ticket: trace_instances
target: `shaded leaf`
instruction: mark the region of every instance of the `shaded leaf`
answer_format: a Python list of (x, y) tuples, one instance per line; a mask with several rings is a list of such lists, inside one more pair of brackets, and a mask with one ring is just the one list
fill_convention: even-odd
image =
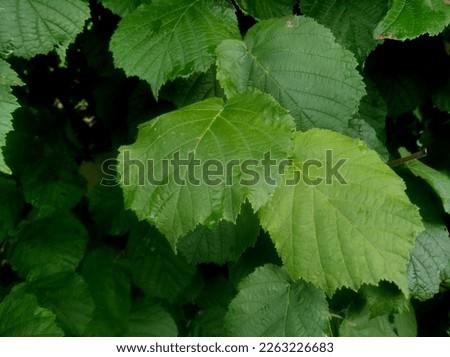
[(87, 285), (80, 275), (73, 273), (59, 273), (32, 282), (27, 284), (26, 289), (37, 296), (39, 303), (44, 307), (52, 311), (56, 316), (56, 321), (68, 336), (83, 336), (88, 325), (92, 318), (94, 309), (94, 303), (88, 289)]
[[(414, 175), (419, 177), (426, 181), (432, 188), (437, 195), (441, 199), (445, 212), (450, 213), (450, 175), (445, 172), (436, 170), (426, 165), (418, 160), (411, 160), (404, 164)], [(411, 154), (404, 149), (402, 147), (399, 151), (403, 157)]]
[(23, 286), (18, 285), (10, 294), (6, 296), (0, 304), (0, 336), (7, 337), (52, 337), (63, 336), (64, 334), (60, 327), (55, 322), (56, 316), (51, 311), (40, 306), (35, 296), (24, 291)]
[(134, 226), (129, 239), (127, 249), (127, 258), (129, 259), (132, 279), (136, 286), (149, 296), (163, 298), (170, 301), (174, 301), (178, 296), (190, 283), (195, 273), (195, 268), (187, 263), (182, 257), (176, 256), (165, 238), (153, 227), (144, 222)]
[(88, 238), (86, 231), (79, 221), (69, 214), (65, 213), (41, 217), (24, 222), (20, 227), (13, 242), (8, 250), (8, 258), (14, 270), (17, 270), (20, 276), (30, 281), (45, 277), (57, 273), (74, 271), (77, 267), (83, 257)]
[(201, 72), (195, 73), (187, 78), (178, 78), (168, 84), (162, 88), (161, 96), (166, 99), (174, 102), (177, 107), (183, 107), (213, 97), (225, 98), (223, 90), (220, 86), (218, 81), (216, 78), (216, 67), (213, 66), (204, 73)]
[(173, 319), (170, 314), (154, 301), (150, 299), (142, 299), (134, 302), (131, 310), (126, 336), (135, 337), (174, 337), (178, 336), (178, 329)]
[(118, 252), (111, 248), (107, 247), (103, 247), (93, 251), (87, 256), (83, 264), (82, 273), (83, 277), (87, 283), (90, 292), (95, 303), (95, 309), (92, 323), (89, 326), (87, 334), (91, 336), (118, 336), (122, 335), (127, 327), (127, 323), (131, 304), (131, 284), (130, 279), (118, 261)]
[(409, 307), (408, 311), (400, 314), (388, 315), (383, 315), (372, 318), (370, 308), (366, 306), (361, 310), (350, 310), (348, 314), (342, 323), (339, 330), (340, 336), (345, 337), (417, 337), (417, 325), (415, 315), (412, 306)]
[(287, 336), (323, 336), (328, 316), (328, 309), (325, 294), (310, 284), (301, 281), (293, 282), (282, 268), (271, 265), (266, 265), (257, 269), (242, 281), (239, 287), (239, 293), (231, 303), (225, 318), (224, 327), (227, 336), (274, 336), (278, 337)]
[(6, 238), (11, 229), (14, 228), (21, 218), (23, 206), (23, 199), (19, 188), (14, 181), (0, 176), (0, 243), (2, 243)]
[(226, 221), (220, 221), (218, 227), (212, 230), (203, 226), (198, 226), (195, 230), (179, 240), (177, 246), (178, 252), (184, 256), (189, 263), (194, 264), (211, 262), (218, 264), (224, 264), (225, 262), (237, 260), (241, 255), (245, 249), (254, 244), (259, 232), (259, 221), (256, 214), (254, 214), (249, 204), (244, 204), (236, 220), (236, 224)]

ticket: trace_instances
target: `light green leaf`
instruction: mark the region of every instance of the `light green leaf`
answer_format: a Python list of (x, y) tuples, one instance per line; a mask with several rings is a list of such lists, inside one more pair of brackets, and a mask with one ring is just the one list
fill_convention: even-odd
[(144, 222), (142, 222), (133, 227), (126, 250), (130, 265), (131, 274), (134, 284), (150, 297), (154, 297), (163, 298), (170, 301), (176, 300), (181, 292), (189, 285), (195, 274), (195, 268), (187, 263), (181, 256), (176, 256), (165, 238), (155, 228)]
[(206, 73), (199, 72), (194, 74), (187, 78), (178, 78), (168, 84), (162, 88), (161, 97), (173, 102), (179, 108), (213, 97), (225, 98), (223, 90), (220, 86), (218, 81), (216, 78), (216, 67), (212, 66)]
[(152, 299), (140, 299), (142, 300), (135, 301), (132, 308), (128, 325), (128, 329), (125, 336), (136, 337), (174, 337), (178, 336), (178, 329), (176, 324), (170, 314), (166, 311)]
[(450, 268), (450, 239), (449, 234), (444, 224), (429, 223), (425, 223), (426, 230), (418, 236), (414, 249), (411, 253), (411, 261), (408, 270), (410, 291), (413, 296), (421, 300), (426, 300), (432, 298), (435, 294), (439, 292), (439, 285), (445, 276), (445, 272)]
[(244, 204), (238, 217), (235, 224), (227, 221), (220, 221), (218, 227), (212, 230), (204, 226), (199, 226), (193, 231), (179, 240), (177, 246), (179, 254), (183, 255), (189, 263), (193, 264), (204, 263), (215, 263), (220, 265), (230, 261), (234, 261), (238, 259), (246, 248), (254, 244), (259, 232), (259, 220), (249, 204)]
[[(442, 171), (438, 171), (424, 164), (418, 160), (411, 160), (404, 164), (414, 175), (421, 178), (427, 182), (438, 196), (441, 199), (445, 212), (450, 214), (450, 175)], [(410, 154), (407, 150), (401, 148), (399, 151), (402, 156), (406, 156)]]
[[(234, 97), (225, 103), (220, 98), (210, 99), (163, 115), (154, 120), (140, 125), (138, 137), (134, 144), (120, 147), (119, 168), (126, 206), (134, 210), (139, 219), (151, 221), (167, 238), (174, 248), (178, 239), (201, 223), (213, 229), (221, 219), (234, 223), (243, 203), (248, 198), (255, 211), (265, 204), (276, 188), (276, 180), (282, 177), (279, 168), (268, 168), (269, 160), (279, 163), (286, 159), (291, 148), (291, 133), (294, 128), (293, 118), (268, 95), (253, 90)], [(271, 177), (267, 178), (270, 170)]]
[(5, 178), (0, 176), (0, 244), (6, 239), (10, 231), (20, 220), (22, 215), (23, 203), (23, 199), (21, 194), (20, 189), (17, 185), (14, 180)]
[(10, 294), (6, 296), (0, 304), (0, 336), (5, 337), (54, 337), (63, 336), (64, 334), (60, 327), (55, 323), (56, 315), (49, 310), (44, 308), (39, 305), (37, 299), (34, 295), (26, 293), (22, 285), (18, 285)]
[(401, 40), (412, 39), (424, 34), (428, 34), (433, 36), (443, 31), (450, 22), (450, 3), (446, 0), (392, 0), (390, 8), (387, 14), (374, 31), (375, 38), (385, 39), (384, 38)]
[(341, 324), (339, 333), (341, 337), (417, 337), (417, 325), (413, 307), (409, 304), (408, 311), (400, 314), (388, 315), (383, 315), (372, 318), (370, 308), (367, 306), (360, 310), (350, 310), (347, 316)]
[(115, 14), (120, 16), (123, 17), (135, 10), (137, 7), (143, 3), (147, 3), (151, 1), (152, 0), (100, 0), (104, 7), (108, 8), (109, 9)]
[(336, 38), (336, 40), (348, 49), (352, 51), (360, 62), (363, 62), (367, 56), (380, 42), (375, 40), (373, 36), (373, 32), (378, 24), (387, 12), (388, 8), (387, 0), (303, 0), (301, 3), (301, 11), (307, 16), (311, 17), (331, 29)]
[(88, 325), (92, 318), (94, 309), (94, 303), (90, 294), (86, 283), (79, 275), (69, 272), (63, 272), (37, 280), (27, 284), (27, 291), (34, 293), (37, 297), (40, 304), (44, 307), (49, 309), (56, 314), (56, 321), (63, 329), (66, 335), (71, 336), (83, 336)]
[(116, 66), (123, 68), (128, 75), (134, 75), (149, 82), (153, 92), (157, 97), (160, 87), (167, 81), (178, 77), (206, 71), (214, 61), (214, 51), (217, 45), (224, 39), (239, 37), (236, 17), (232, 8), (226, 1), (219, 4), (216, 0), (154, 0), (149, 4), (145, 4), (124, 18), (120, 23), (112, 38), (110, 46)]
[(56, 46), (66, 47), (75, 40), (76, 36), (83, 30), (84, 24), (89, 16), (89, 9), (88, 4), (80, 0), (18, 0), (14, 1), (8, 0), (0, 0), (0, 53), (26, 58), (28, 59), (38, 54), (45, 54), (49, 52)]
[(294, 141), (293, 165), (287, 171), (285, 181), (260, 213), (262, 227), (269, 232), (288, 272), (293, 279), (302, 278), (313, 283), (331, 295), (338, 289), (345, 286), (356, 290), (364, 283), (375, 285), (381, 280), (394, 282), (404, 293), (408, 295), (407, 267), (416, 235), (423, 229), (417, 208), (410, 203), (404, 191), (405, 186), (401, 179), (370, 150), (361, 142), (327, 130), (313, 129), (304, 133), (297, 132)]
[(216, 51), (217, 55), (218, 78), (227, 96), (231, 97), (250, 88), (256, 88), (269, 93), (285, 107), (296, 120), (297, 127), (303, 130), (315, 127), (320, 127), (340, 131), (348, 126), (348, 120), (357, 112), (360, 100), (365, 95), (363, 80), (356, 69), (357, 63), (353, 55), (336, 43), (331, 31), (309, 18), (295, 17), (267, 20), (252, 27), (246, 35), (244, 41), (232, 40), (223, 41)]
[(268, 19), (275, 17), (281, 17), (293, 14), (293, 9), (295, 4), (298, 0), (237, 0), (236, 2), (243, 12), (252, 16), (257, 19), (261, 20)]
[[(12, 114), (19, 106), (15, 97), (11, 93), (11, 86), (21, 85), (23, 84), (18, 77), (16, 73), (12, 70), (7, 62), (1, 59), (0, 60), (0, 150), (2, 150), (6, 143), (6, 134), (13, 128), (12, 123)], [(11, 170), (6, 164), (2, 152), (0, 152), (0, 172), (11, 174)]]
[(16, 269), (20, 276), (30, 281), (60, 272), (67, 272), (74, 271), (83, 257), (88, 238), (87, 233), (79, 221), (71, 215), (66, 213), (45, 217), (41, 217), (23, 223), (8, 251), (8, 258), (15, 271)]
[(88, 329), (86, 334), (90, 336), (121, 336), (126, 329), (131, 305), (131, 284), (130, 279), (124, 270), (117, 261), (120, 253), (109, 247), (103, 247), (91, 252), (85, 259), (82, 270), (82, 274), (89, 288), (91, 294), (95, 303), (94, 319)]
[(225, 334), (229, 336), (251, 336), (255, 337), (270, 336), (282, 337), (287, 336), (325, 336), (324, 329), (326, 325), (328, 316), (328, 308), (325, 296), (322, 292), (310, 284), (300, 281), (293, 282), (282, 268), (271, 265), (258, 268), (241, 282), (238, 294), (229, 306), (224, 323)]

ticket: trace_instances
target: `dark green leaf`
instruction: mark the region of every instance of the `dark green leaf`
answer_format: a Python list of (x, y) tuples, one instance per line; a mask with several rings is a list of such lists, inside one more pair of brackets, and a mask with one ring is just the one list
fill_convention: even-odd
[(172, 249), (165, 238), (155, 228), (144, 222), (142, 222), (133, 228), (127, 248), (127, 257), (130, 262), (132, 278), (134, 283), (145, 293), (149, 296), (163, 298), (173, 302), (178, 296), (189, 284), (195, 273), (195, 268), (187, 264), (183, 258), (175, 255)]
[(225, 221), (221, 221), (216, 229), (212, 230), (203, 226), (198, 226), (195, 230), (179, 240), (177, 246), (178, 252), (184, 256), (188, 262), (192, 264), (212, 262), (218, 264), (224, 264), (225, 262), (237, 260), (244, 250), (255, 243), (259, 230), (259, 221), (256, 214), (254, 214), (250, 205), (246, 202), (242, 207), (235, 224)]
[(36, 297), (32, 294), (26, 293), (22, 286), (17, 285), (15, 289), (7, 296), (3, 300), (0, 304), (0, 336), (7, 337), (55, 337), (65, 335), (55, 322), (56, 317), (54, 313), (49, 310), (44, 308), (39, 305)]
[(271, 265), (267, 265), (257, 269), (240, 283), (238, 295), (231, 303), (225, 317), (224, 326), (226, 335), (231, 336), (324, 336), (328, 315), (328, 309), (324, 293), (310, 284), (301, 281), (293, 282), (282, 268)]
[(176, 337), (178, 334), (178, 329), (171, 315), (151, 299), (143, 299), (134, 302), (131, 311), (126, 336), (135, 337)]
[(27, 284), (27, 291), (34, 293), (37, 297), (40, 304), (55, 313), (57, 322), (68, 336), (83, 336), (88, 325), (92, 318), (94, 309), (94, 304), (85, 281), (78, 275), (74, 273), (59, 273), (32, 282)]
[(24, 222), (17, 233), (14, 241), (8, 251), (9, 260), (14, 269), (24, 278), (31, 281), (61, 272), (69, 272), (75, 270), (83, 257), (88, 238), (85, 230), (79, 221), (69, 214), (59, 214), (41, 217)]

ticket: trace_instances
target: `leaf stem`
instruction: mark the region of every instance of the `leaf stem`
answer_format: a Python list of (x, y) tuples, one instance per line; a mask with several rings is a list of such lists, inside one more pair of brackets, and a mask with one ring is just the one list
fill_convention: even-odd
[(424, 149), (418, 152), (412, 154), (408, 156), (395, 160), (391, 161), (386, 164), (391, 167), (395, 167), (403, 164), (409, 161), (416, 160), (424, 157), (427, 156), (427, 150), (425, 147)]

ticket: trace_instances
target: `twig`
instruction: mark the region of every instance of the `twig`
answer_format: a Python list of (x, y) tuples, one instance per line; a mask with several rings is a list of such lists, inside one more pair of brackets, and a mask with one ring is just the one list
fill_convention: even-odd
[(408, 156), (395, 160), (391, 161), (386, 164), (391, 167), (395, 167), (403, 164), (407, 162), (412, 160), (416, 160), (424, 157), (427, 156), (427, 150), (425, 147), (424, 149), (418, 152), (412, 154)]

